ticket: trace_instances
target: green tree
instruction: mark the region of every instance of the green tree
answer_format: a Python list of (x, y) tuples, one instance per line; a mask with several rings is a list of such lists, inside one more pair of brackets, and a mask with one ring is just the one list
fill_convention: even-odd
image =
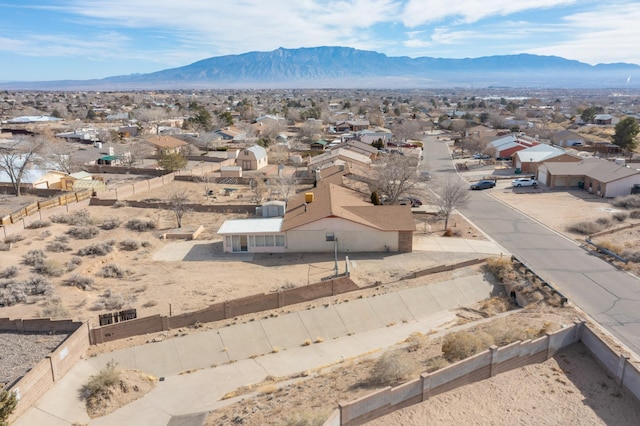
[(613, 143), (619, 146), (626, 151), (629, 152), (633, 151), (638, 145), (638, 141), (635, 139), (640, 131), (640, 128), (637, 121), (632, 117), (627, 117), (619, 121), (615, 126), (615, 133), (612, 137)]
[(165, 170), (172, 171), (176, 171), (181, 169), (185, 167), (188, 161), (182, 154), (178, 153), (162, 153), (158, 162), (158, 166)]
[(96, 118), (96, 114), (93, 108), (90, 108), (87, 113), (86, 118), (89, 120), (95, 120)]
[(18, 401), (15, 393), (3, 389), (0, 393), (0, 426), (9, 426), (8, 419), (12, 413), (17, 405)]
[(592, 106), (586, 108), (582, 111), (580, 116), (582, 121), (586, 123), (590, 123), (594, 121), (596, 113), (597, 114), (605, 112), (603, 107), (596, 106)]
[(223, 125), (226, 126), (231, 126), (234, 124), (233, 119), (233, 117), (229, 111), (224, 111), (219, 114), (218, 117)]

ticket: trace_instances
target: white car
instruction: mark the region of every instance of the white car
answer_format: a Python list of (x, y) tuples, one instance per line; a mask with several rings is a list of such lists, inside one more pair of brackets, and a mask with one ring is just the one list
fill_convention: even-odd
[(537, 180), (533, 178), (527, 177), (522, 177), (524, 178), (519, 178), (512, 180), (512, 187), (516, 187), (537, 186), (538, 184)]

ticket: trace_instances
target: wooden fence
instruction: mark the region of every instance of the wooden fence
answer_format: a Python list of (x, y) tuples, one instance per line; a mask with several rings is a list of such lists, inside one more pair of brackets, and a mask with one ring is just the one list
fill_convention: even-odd
[(8, 225), (17, 223), (24, 218), (33, 215), (39, 211), (69, 204), (70, 203), (79, 202), (91, 198), (92, 194), (92, 189), (83, 191), (68, 193), (43, 201), (39, 201), (18, 210), (0, 219), (0, 225)]

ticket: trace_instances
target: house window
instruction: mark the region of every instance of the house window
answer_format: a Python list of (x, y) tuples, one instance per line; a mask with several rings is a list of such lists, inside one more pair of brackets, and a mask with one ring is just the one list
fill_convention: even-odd
[(227, 236), (225, 237), (226, 241), (226, 245), (227, 247), (231, 247), (232, 245), (232, 238), (231, 236)]
[(249, 152), (248, 150), (244, 150), (243, 153), (244, 156), (249, 156)]
[(273, 247), (274, 245), (274, 236), (272, 235), (265, 235), (265, 246), (269, 247)]
[(335, 241), (335, 234), (333, 233), (326, 233), (326, 241)]
[(275, 238), (275, 245), (279, 247), (284, 247), (285, 245), (285, 240), (284, 235), (276, 235)]
[(256, 235), (255, 238), (255, 243), (256, 247), (264, 247), (265, 245), (265, 236), (263, 235)]

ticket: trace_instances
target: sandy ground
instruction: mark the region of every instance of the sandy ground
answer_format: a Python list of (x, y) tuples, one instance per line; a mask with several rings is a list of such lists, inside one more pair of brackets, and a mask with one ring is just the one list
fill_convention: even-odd
[(452, 391), (432, 397), (427, 401), (398, 411), (368, 423), (373, 426), (464, 425), (492, 425), (496, 426), (521, 425), (640, 425), (640, 405), (634, 396), (623, 390), (611, 379), (593, 359), (581, 344), (575, 344), (563, 350), (542, 364), (531, 365), (507, 372), (486, 380), (461, 387)]

